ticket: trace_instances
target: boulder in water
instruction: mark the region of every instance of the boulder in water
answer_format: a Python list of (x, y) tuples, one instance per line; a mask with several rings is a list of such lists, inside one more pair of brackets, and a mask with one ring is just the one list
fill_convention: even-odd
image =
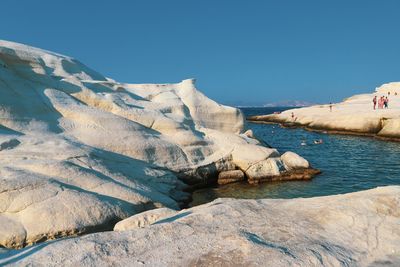
[(310, 167), (310, 165), (308, 161), (302, 157), (301, 158), (298, 154), (288, 151), (289, 152), (285, 152), (281, 157), (281, 159), (284, 165), (287, 170), (300, 169), (306, 169)]

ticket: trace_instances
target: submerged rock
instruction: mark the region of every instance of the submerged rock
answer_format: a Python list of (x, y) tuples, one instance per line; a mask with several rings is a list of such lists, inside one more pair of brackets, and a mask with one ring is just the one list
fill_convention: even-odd
[(400, 186), (390, 186), (350, 194), (302, 199), (291, 199), (287, 200), (275, 199), (250, 200), (218, 199), (210, 203), (179, 212), (172, 216), (158, 221), (144, 228), (136, 228), (128, 231), (99, 233), (42, 244), (20, 251), (11, 251), (0, 258), (0, 265), (6, 264), (24, 266), (38, 265), (57, 266), (61, 264), (65, 266), (103, 266), (107, 265), (132, 266), (303, 266), (400, 266)]

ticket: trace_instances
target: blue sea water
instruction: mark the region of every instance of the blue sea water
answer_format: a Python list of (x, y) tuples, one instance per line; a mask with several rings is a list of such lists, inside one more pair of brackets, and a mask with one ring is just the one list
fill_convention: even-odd
[[(192, 206), (208, 202), (219, 197), (246, 198), (290, 198), (319, 196), (345, 193), (357, 191), (388, 185), (400, 185), (400, 142), (390, 142), (373, 139), (374, 138), (340, 135), (334, 135), (311, 132), (301, 129), (292, 129), (282, 128), (278, 125), (270, 124), (260, 124), (248, 123), (248, 128), (252, 129), (255, 135), (282, 153), (286, 151), (292, 151), (306, 158), (314, 168), (320, 169), (323, 173), (308, 181), (293, 181), (266, 183), (259, 185), (249, 185), (245, 183), (239, 183), (203, 189), (194, 192)], [(276, 111), (282, 111), (289, 108), (241, 108), (246, 116), (265, 114), (270, 114)], [(315, 145), (312, 141), (322, 139), (324, 144)], [(306, 142), (306, 146), (301, 145), (302, 140)]]

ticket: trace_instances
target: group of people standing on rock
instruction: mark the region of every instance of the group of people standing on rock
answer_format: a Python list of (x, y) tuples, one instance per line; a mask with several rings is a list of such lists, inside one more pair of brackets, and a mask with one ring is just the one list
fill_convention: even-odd
[[(384, 97), (386, 96), (381, 96), (378, 101), (377, 96), (374, 96), (373, 101), (373, 108), (375, 111), (377, 103), (378, 105), (378, 109), (383, 109), (383, 108), (387, 109), (389, 104), (389, 100), (388, 96)], [(387, 94), (390, 95), (390, 92)]]

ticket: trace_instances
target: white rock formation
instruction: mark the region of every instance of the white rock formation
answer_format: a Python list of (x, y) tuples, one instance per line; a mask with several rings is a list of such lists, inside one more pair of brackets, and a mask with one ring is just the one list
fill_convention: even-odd
[(160, 209), (155, 209), (143, 212), (130, 217), (119, 222), (114, 226), (114, 231), (120, 231), (131, 230), (137, 228), (142, 228), (148, 225), (152, 224), (157, 221), (161, 219), (159, 218), (171, 217), (177, 213), (177, 211), (172, 209), (166, 208), (158, 208)]
[(0, 255), (0, 265), (33, 266), (39, 265), (54, 266), (232, 266), (356, 266), (400, 266), (400, 186), (391, 186), (360, 192), (342, 195), (302, 199), (280, 200), (276, 199), (250, 200), (219, 199), (204, 205), (181, 211), (172, 217), (169, 215), (143, 228), (135, 228), (129, 231), (99, 233), (47, 243), (43, 243), (20, 251), (9, 251)]
[(203, 182), (222, 171), (238, 168), (246, 169), (256, 162), (271, 157), (280, 157), (276, 150), (262, 147), (258, 141), (244, 134), (244, 121), (242, 113), (237, 109), (221, 105), (211, 100), (195, 89), (194, 80), (186, 80), (176, 84), (130, 84), (118, 83), (90, 69), (75, 59), (24, 45), (0, 40), (0, 246), (19, 247), (52, 238), (112, 228), (117, 221), (146, 210), (161, 207), (177, 208), (191, 196), (183, 190), (187, 185), (181, 181), (193, 183)]
[(283, 164), (281, 160), (276, 158), (270, 158), (263, 160), (256, 163), (250, 167), (246, 170), (246, 174), (249, 179), (260, 179), (267, 176), (276, 176), (280, 174), (280, 169), (283, 168)]
[[(353, 96), (340, 103), (336, 103), (332, 105), (332, 113), (328, 105), (317, 105), (310, 107), (288, 110), (278, 114), (259, 116), (254, 116), (249, 120), (260, 121), (268, 121), (293, 124), (307, 127), (311, 129), (336, 131), (341, 132), (349, 132), (361, 134), (372, 135), (385, 138), (400, 138), (400, 82), (393, 82), (381, 86), (376, 89), (374, 93)], [(373, 100), (374, 96), (380, 97), (384, 96), (389, 98), (389, 108), (385, 109), (373, 109)]]
[(295, 153), (288, 151), (289, 152), (285, 152), (281, 157), (281, 159), (286, 169), (290, 170), (294, 169), (305, 168), (309, 168), (309, 162)]

